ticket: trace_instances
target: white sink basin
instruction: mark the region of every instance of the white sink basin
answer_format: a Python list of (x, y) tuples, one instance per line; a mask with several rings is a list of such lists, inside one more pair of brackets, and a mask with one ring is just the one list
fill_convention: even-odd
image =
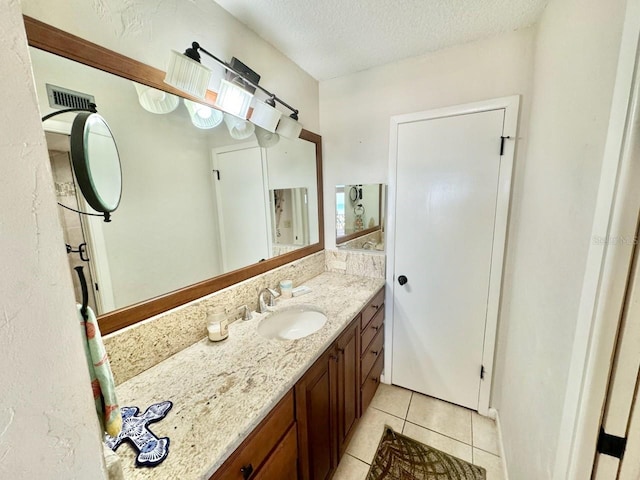
[(292, 340), (305, 337), (317, 331), (324, 326), (327, 320), (327, 316), (317, 308), (310, 305), (299, 305), (295, 306), (291, 306), (270, 314), (259, 322), (258, 329), (258, 333), (265, 338), (288, 340)]

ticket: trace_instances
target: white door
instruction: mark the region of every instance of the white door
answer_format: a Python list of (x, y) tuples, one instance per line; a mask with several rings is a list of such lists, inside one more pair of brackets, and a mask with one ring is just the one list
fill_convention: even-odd
[(218, 211), (221, 240), (223, 271), (227, 272), (238, 269), (271, 257), (269, 250), (267, 207), (267, 202), (265, 197), (263, 165), (260, 148), (253, 147), (226, 151), (218, 151), (214, 153), (214, 181)]
[[(619, 333), (602, 424), (602, 429), (606, 435), (610, 435), (619, 439), (626, 439), (627, 443), (622, 452), (616, 452), (615, 444), (620, 440), (612, 439), (607, 443), (614, 448), (598, 448), (605, 453), (597, 453), (593, 476), (594, 480), (640, 480), (640, 408), (638, 396), (638, 380), (640, 372), (640, 268), (638, 262), (638, 252), (636, 247), (636, 254), (619, 329)], [(617, 456), (622, 453), (622, 460)]]
[[(485, 333), (490, 293), (492, 259), (500, 183), (501, 149), (505, 112), (505, 108), (493, 110), (399, 123), (397, 133), (394, 257), (392, 379), (394, 384), (476, 410), (479, 402)], [(407, 277), (407, 283), (400, 285), (401, 276)]]

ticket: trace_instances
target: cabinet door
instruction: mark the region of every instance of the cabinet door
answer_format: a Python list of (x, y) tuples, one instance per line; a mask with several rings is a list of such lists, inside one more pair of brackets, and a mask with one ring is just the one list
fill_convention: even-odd
[(336, 422), (335, 418), (336, 406), (336, 355), (334, 350), (330, 349), (315, 363), (296, 385), (295, 389), (296, 397), (296, 412), (298, 424), (299, 476), (300, 480), (327, 480), (332, 476), (337, 464), (337, 448), (335, 440)]
[(360, 316), (351, 323), (337, 341), (337, 390), (338, 398), (337, 402), (338, 442), (339, 456), (343, 454), (358, 417), (358, 412), (360, 385), (358, 377), (360, 360), (360, 350), (359, 346), (360, 336)]
[(255, 480), (294, 480), (298, 478), (297, 473), (297, 444), (296, 425), (294, 423), (285, 436), (270, 455), (264, 465), (255, 476)]

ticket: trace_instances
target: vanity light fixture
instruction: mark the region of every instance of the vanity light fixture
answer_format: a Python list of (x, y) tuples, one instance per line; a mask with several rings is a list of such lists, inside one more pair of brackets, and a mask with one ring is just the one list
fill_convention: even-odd
[(227, 126), (229, 133), (231, 137), (237, 140), (243, 140), (248, 138), (253, 134), (255, 130), (255, 126), (251, 123), (247, 121), (229, 114), (224, 113), (224, 121)]
[(156, 114), (167, 114), (175, 110), (179, 103), (179, 98), (176, 96), (160, 90), (133, 82), (134, 85), (137, 92), (139, 103), (146, 111)]
[(224, 111), (232, 115), (239, 117), (246, 118), (248, 112), (253, 98), (253, 94), (235, 83), (222, 79), (218, 93), (216, 98), (215, 105)]
[(298, 121), (298, 117), (296, 111), (288, 117), (282, 116), (275, 131), (279, 135), (290, 139), (294, 139), (298, 138), (302, 130), (302, 125)]
[(257, 103), (253, 110), (250, 121), (257, 126), (269, 132), (275, 132), (282, 115), (275, 107), (275, 101), (273, 97), (269, 97), (266, 101)]
[[(298, 138), (303, 126), (298, 122), (298, 111), (278, 97), (259, 85), (260, 76), (234, 57), (230, 64), (220, 59), (200, 46), (197, 42), (193, 42), (183, 55), (173, 50), (164, 82), (199, 98), (205, 98), (208, 85), (212, 72), (201, 64), (200, 52), (204, 53), (226, 69), (226, 78), (221, 80), (221, 84), (216, 99), (216, 106), (227, 112), (242, 118), (246, 117), (253, 94), (256, 88), (266, 94), (269, 98), (265, 104), (259, 103), (255, 106), (259, 111), (255, 118), (252, 115), (252, 122), (261, 127), (289, 138)], [(275, 108), (276, 101), (294, 113), (289, 117), (282, 116)], [(276, 111), (280, 116), (276, 123)]]
[(194, 126), (201, 129), (211, 129), (216, 127), (222, 123), (224, 115), (221, 111), (212, 108), (183, 98), (183, 101)]

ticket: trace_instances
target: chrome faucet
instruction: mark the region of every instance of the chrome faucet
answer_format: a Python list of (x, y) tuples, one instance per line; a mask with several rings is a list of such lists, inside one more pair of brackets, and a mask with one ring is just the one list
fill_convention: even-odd
[[(258, 296), (258, 313), (264, 313), (268, 311), (268, 307), (272, 307), (275, 306), (275, 300), (279, 295), (277, 292), (267, 287), (268, 288), (263, 288), (260, 292)], [(268, 304), (265, 300), (264, 296), (266, 292), (269, 296)]]

